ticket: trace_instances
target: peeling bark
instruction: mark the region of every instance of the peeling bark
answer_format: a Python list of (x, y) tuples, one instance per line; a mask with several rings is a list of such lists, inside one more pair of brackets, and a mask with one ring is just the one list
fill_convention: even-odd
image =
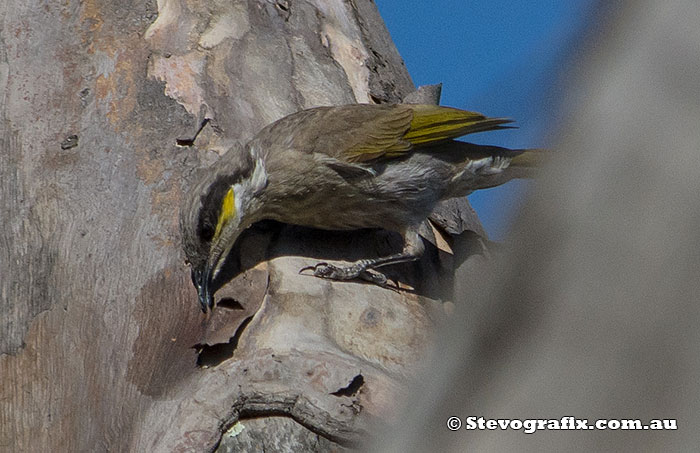
[(200, 314), (179, 245), (177, 210), (196, 170), (210, 164), (231, 146), (239, 146), (267, 123), (306, 107), (357, 102), (397, 102), (413, 92), (413, 84), (371, 0), (214, 1), (170, 0), (151, 2), (66, 1), (35, 4), (11, 0), (0, 6), (0, 147), (0, 269), (3, 318), (0, 327), (0, 446), (20, 451), (161, 451), (210, 450), (218, 447), (224, 431), (241, 421), (250, 440), (267, 428), (299, 433), (299, 443), (315, 441), (320, 450), (361, 443), (379, 425), (397, 421), (396, 404), (405, 399), (406, 383), (420, 367), (435, 321), (444, 314), (443, 301), (449, 298), (456, 269), (472, 252), (458, 260), (443, 250), (446, 244), (457, 250), (466, 231), (483, 232), (468, 205), (448, 205), (424, 233), (433, 244), (419, 263), (395, 267), (391, 276), (415, 288), (413, 292), (394, 292), (360, 283), (335, 283), (296, 274), (298, 269), (320, 258), (347, 260), (384, 253), (399, 246), (395, 235), (385, 232), (332, 233), (270, 223), (259, 225), (241, 238), (228, 269), (232, 280), (217, 293), (220, 308), (208, 317)]

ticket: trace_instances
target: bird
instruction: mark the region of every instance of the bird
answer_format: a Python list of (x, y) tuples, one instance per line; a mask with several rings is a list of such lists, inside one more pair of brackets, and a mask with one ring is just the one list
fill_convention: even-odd
[(302, 269), (317, 277), (339, 280), (365, 279), (381, 285), (387, 280), (377, 268), (418, 259), (425, 249), (418, 230), (440, 200), (465, 196), (475, 190), (496, 186), (515, 178), (531, 177), (540, 159), (536, 150), (503, 148), (457, 141), (458, 137), (478, 132), (510, 128), (511, 119), (488, 117), (478, 113), (445, 106), (416, 104), (352, 104), (310, 108), (286, 116), (264, 127), (243, 146), (229, 150), (207, 169), (189, 191), (181, 207), (179, 220), (184, 254), (191, 267), (191, 276), (203, 312), (214, 309), (212, 284), (239, 235), (254, 223), (265, 219), (325, 230), (349, 230), (377, 228), (398, 232), (403, 237), (403, 249), (388, 256), (359, 260), (343, 266), (322, 262)]

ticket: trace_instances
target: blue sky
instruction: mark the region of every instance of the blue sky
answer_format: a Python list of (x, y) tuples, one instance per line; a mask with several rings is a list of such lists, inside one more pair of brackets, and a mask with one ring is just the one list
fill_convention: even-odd
[[(504, 1), (500, 0), (376, 0), (377, 6), (416, 85), (443, 83), (441, 104), (479, 112), (491, 116), (503, 116), (515, 119), (518, 129), (485, 133), (470, 136), (465, 140), (515, 148), (546, 146), (555, 129), (559, 90), (555, 82), (575, 41), (585, 29), (596, 0), (561, 1), (555, 0)], [(516, 181), (497, 188), (479, 191), (469, 197), (491, 239), (500, 240), (505, 237), (527, 187), (527, 183)]]

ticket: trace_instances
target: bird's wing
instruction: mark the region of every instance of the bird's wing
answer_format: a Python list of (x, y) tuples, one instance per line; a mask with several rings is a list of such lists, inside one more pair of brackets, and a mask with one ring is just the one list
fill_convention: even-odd
[(405, 104), (391, 105), (358, 105), (324, 108), (313, 120), (325, 134), (312, 137), (301, 137), (300, 142), (307, 144), (314, 142), (312, 152), (326, 154), (341, 162), (356, 163), (368, 163), (381, 158), (401, 157), (419, 145), (428, 145), (455, 138), (471, 133), (504, 128), (503, 124), (511, 122), (511, 120), (502, 118), (489, 118), (481, 114), (452, 108), (432, 105)]

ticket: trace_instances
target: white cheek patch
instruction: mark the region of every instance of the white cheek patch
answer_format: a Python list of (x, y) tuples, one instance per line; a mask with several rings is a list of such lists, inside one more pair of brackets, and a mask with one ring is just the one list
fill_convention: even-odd
[(234, 192), (234, 204), (235, 208), (236, 216), (240, 218), (242, 212), (242, 208), (244, 201), (243, 199), (246, 195), (244, 191), (244, 187), (241, 183), (237, 183), (231, 186)]
[(261, 158), (256, 159), (255, 168), (251, 177), (251, 185), (254, 191), (257, 192), (265, 188), (268, 182), (267, 173), (265, 169), (264, 164)]
[(253, 159), (255, 163), (253, 172), (250, 178), (250, 186), (253, 192), (256, 193), (263, 189), (267, 186), (268, 179), (267, 174), (263, 160), (259, 153), (256, 149), (252, 148), (250, 150), (250, 154)]

